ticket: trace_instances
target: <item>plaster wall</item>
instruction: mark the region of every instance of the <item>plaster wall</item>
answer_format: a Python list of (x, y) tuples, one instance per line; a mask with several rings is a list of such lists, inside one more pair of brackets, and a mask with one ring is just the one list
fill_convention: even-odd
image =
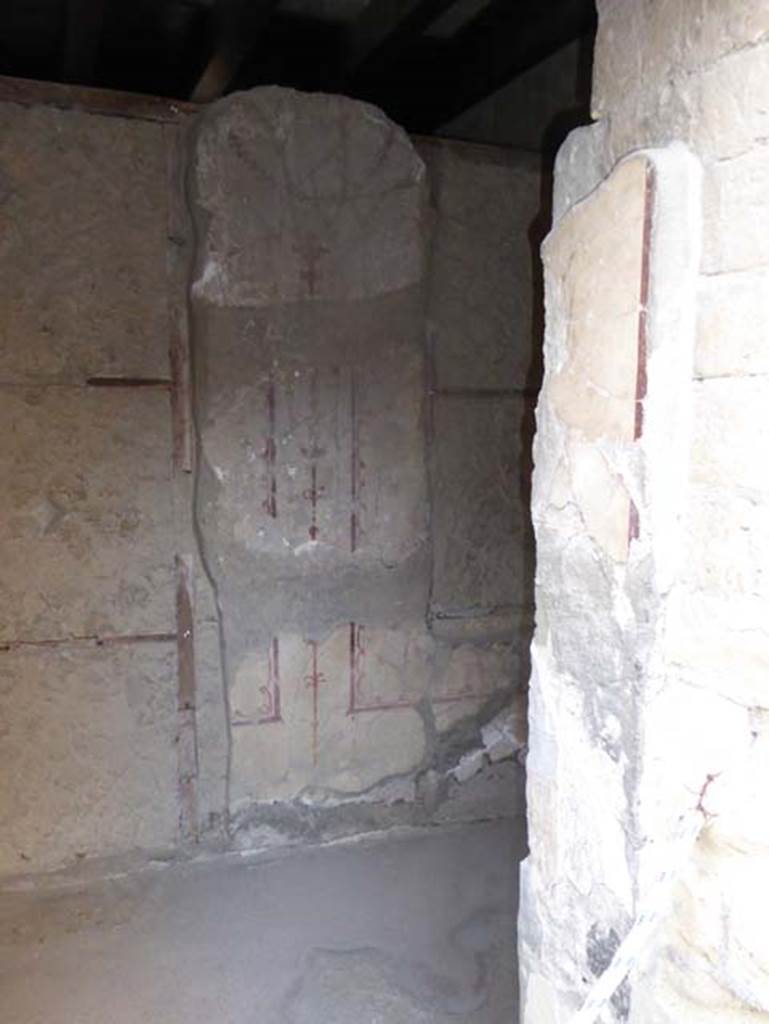
[(530, 538), (525, 511), (532, 265), (528, 228), (539, 204), (539, 174), (526, 156), (450, 144), (412, 143), (376, 111), (345, 100), (267, 90), (231, 99), (193, 123), (167, 123), (8, 104), (0, 107), (0, 394), (3, 564), (0, 577), (0, 872), (53, 869), (82, 859), (206, 842), (264, 845), (409, 823), (520, 812), (521, 770), (502, 763), (461, 788), (450, 772), (466, 750), (482, 745), (480, 725), (515, 702), (503, 745), (507, 757), (522, 745), (521, 694), (528, 671)]
[(557, 157), (554, 226), (544, 248), (547, 304), (546, 375), (537, 415), (533, 514), (537, 539), (537, 628), (534, 642), (528, 794), (532, 853), (524, 869), (520, 925), (524, 1021), (569, 1022), (618, 955), (625, 966), (591, 1020), (645, 1022), (748, 1022), (769, 1017), (769, 949), (766, 942), (767, 819), (760, 783), (769, 747), (764, 689), (768, 654), (764, 576), (767, 479), (762, 453), (767, 396), (758, 338), (765, 336), (769, 162), (766, 141), (769, 9), (765, 3), (608, 2), (600, 3), (593, 101), (594, 126), (574, 132)]

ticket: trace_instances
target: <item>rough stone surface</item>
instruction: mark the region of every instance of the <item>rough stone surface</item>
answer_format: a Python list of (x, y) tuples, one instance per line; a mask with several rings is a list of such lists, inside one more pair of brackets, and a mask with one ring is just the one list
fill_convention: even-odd
[(638, 146), (660, 145), (676, 139), (689, 144), (707, 160), (728, 159), (762, 144), (766, 119), (766, 41), (769, 30), (769, 9), (765, 0), (703, 0), (630, 3), (626, 0), (611, 0), (599, 4), (599, 30), (596, 43), (592, 115), (606, 122), (611, 163)]
[[(763, 144), (742, 155), (710, 166), (707, 171), (704, 201), (706, 205), (705, 236), (702, 266), (705, 273), (719, 273), (769, 268), (769, 241), (761, 226), (769, 210), (767, 187), (769, 180), (769, 146)], [(725, 224), (729, 225), (729, 231), (722, 230)]]
[[(682, 148), (628, 157), (595, 192), (563, 216), (545, 244), (547, 303), (546, 377), (538, 409), (533, 510), (537, 543), (537, 630), (533, 647), (528, 794), (532, 853), (525, 867), (521, 943), (525, 1021), (564, 1021), (579, 1008), (596, 973), (590, 965), (609, 961), (637, 912), (638, 875), (661, 864), (656, 846), (643, 853), (649, 838), (670, 836), (696, 776), (693, 765), (677, 782), (659, 730), (645, 729), (664, 670), (667, 631), (673, 615), (667, 600), (681, 555), (680, 514), (689, 442), (686, 394), (692, 371), (696, 275), (698, 176), (696, 163)], [(607, 1019), (625, 1020), (628, 993), (617, 993)], [(663, 799), (659, 796), (664, 765), (672, 770)]]
[[(603, 0), (600, 7), (593, 108), (601, 122), (568, 143), (557, 167), (557, 226), (547, 245), (548, 373), (538, 415), (535, 521), (538, 548), (537, 635), (534, 646), (528, 796), (531, 856), (524, 868), (520, 919), (524, 1022), (566, 1024), (652, 899), (661, 900), (661, 925), (632, 957), (628, 975), (597, 1019), (635, 1024), (743, 1024), (769, 1016), (769, 963), (761, 882), (767, 863), (764, 799), (758, 788), (767, 745), (764, 681), (769, 661), (766, 622), (766, 469), (761, 458), (767, 396), (761, 339), (767, 331), (765, 293), (767, 196), (766, 115), (769, 90), (769, 8), (765, 1)], [(565, 426), (562, 411), (575, 403), (565, 391), (554, 409), (555, 385), (582, 325), (573, 316), (572, 296), (586, 286), (594, 291), (587, 308), (598, 322), (608, 299), (628, 288), (626, 310), (637, 316), (649, 355), (642, 420), (620, 436), (605, 414), (619, 394), (599, 373), (607, 358), (600, 328), (588, 337), (578, 376), (605, 385), (582, 395), (580, 418)], [(625, 246), (637, 250), (638, 234), (629, 221), (639, 199), (634, 186), (616, 216), (627, 229), (612, 253), (611, 280), (604, 283), (606, 260), (562, 262), (569, 231), (585, 216), (577, 244), (596, 257), (610, 224), (604, 202), (631, 165), (650, 159), (657, 172), (651, 227), (648, 308), (623, 256)], [(701, 200), (691, 174), (684, 190), (659, 166), (660, 153), (643, 149), (683, 141), (696, 156), (675, 158), (703, 168)], [(594, 461), (583, 488), (574, 447), (601, 449), (601, 466)], [(681, 846), (682, 821), (698, 825), (698, 839)], [(617, 383), (623, 381), (622, 344), (609, 363)], [(629, 501), (631, 513), (625, 556), (618, 539)], [(673, 872), (673, 894), (656, 885), (664, 869)], [(700, 280), (689, 280), (701, 237)]]

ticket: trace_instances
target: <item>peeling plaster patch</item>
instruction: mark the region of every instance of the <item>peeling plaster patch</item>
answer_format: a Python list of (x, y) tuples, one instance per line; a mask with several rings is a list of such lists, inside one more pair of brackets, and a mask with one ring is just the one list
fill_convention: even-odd
[(205, 264), (201, 275), (192, 284), (192, 295), (209, 295), (215, 297), (216, 301), (222, 302), (223, 298), (224, 283), (226, 276), (224, 269), (216, 260), (209, 259)]
[(522, 761), (525, 756), (526, 738), (526, 719), (525, 704), (519, 701), (512, 707), (504, 710), (480, 729), (483, 746), (470, 751), (461, 757), (457, 765), (448, 772), (459, 783), (467, 782), (481, 771), (488, 762), (492, 764), (509, 759)]
[(307, 554), (312, 554), (320, 545), (320, 541), (312, 539), (294, 548), (293, 552), (295, 556)]

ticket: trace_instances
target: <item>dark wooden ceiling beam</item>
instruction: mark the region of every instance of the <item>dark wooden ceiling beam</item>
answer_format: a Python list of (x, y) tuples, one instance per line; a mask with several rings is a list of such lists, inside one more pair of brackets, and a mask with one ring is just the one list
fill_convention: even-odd
[(574, 40), (595, 30), (595, 10), (593, 0), (495, 0), (450, 41), (439, 47), (433, 40), (411, 48), (402, 61), (360, 83), (357, 94), (383, 106), (391, 116), (413, 131), (430, 134)]
[(279, 0), (217, 0), (213, 13), (214, 31), (214, 47), (208, 63), (193, 90), (190, 98), (193, 103), (205, 103), (216, 99), (224, 94), (237, 75), (241, 65), (257, 43), (260, 34), (266, 27), (277, 5)]
[(359, 73), (392, 61), (427, 28), (455, 4), (457, 0), (371, 0), (350, 28), (346, 54), (340, 76), (344, 82)]

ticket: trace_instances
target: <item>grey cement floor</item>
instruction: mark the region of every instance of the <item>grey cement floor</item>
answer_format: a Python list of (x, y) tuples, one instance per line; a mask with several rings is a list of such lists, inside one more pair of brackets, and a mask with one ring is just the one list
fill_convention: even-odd
[(516, 1019), (515, 923), (518, 863), (524, 852), (521, 825), (508, 821), (317, 849), (252, 861), (225, 859), (209, 863), (158, 867), (128, 877), (61, 892), (0, 891), (0, 1019), (3, 1024), (359, 1024), (514, 1024)]

